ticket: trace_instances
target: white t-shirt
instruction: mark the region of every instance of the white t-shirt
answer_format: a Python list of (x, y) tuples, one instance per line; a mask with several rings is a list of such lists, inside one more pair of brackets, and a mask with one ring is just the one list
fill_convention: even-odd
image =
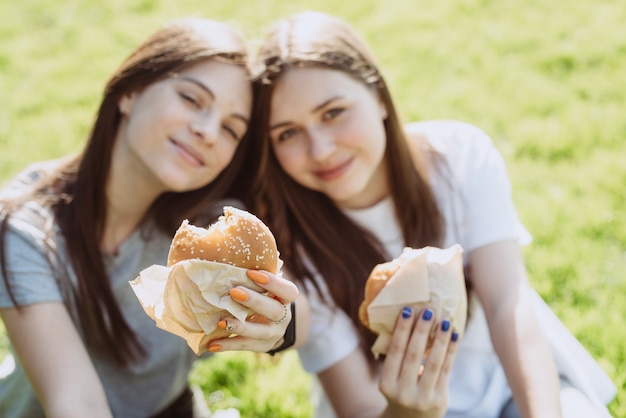
[[(440, 170), (435, 169), (431, 174), (433, 187), (446, 224), (445, 248), (457, 243), (464, 248), (464, 262), (470, 251), (491, 243), (515, 239), (524, 244), (531, 242), (531, 236), (519, 222), (511, 195), (511, 188), (504, 161), (489, 137), (477, 128), (460, 122), (448, 121), (419, 122), (412, 126), (426, 135), (431, 145), (444, 157), (447, 168)], [(456, 357), (449, 384), (449, 407), (446, 417), (482, 418), (497, 417), (503, 406), (512, 396), (501, 365), (492, 345), (483, 310), (476, 297), (470, 297), (470, 317)], [(308, 292), (311, 306), (311, 329), (307, 344), (298, 350), (303, 367), (311, 373), (317, 373), (340, 361), (358, 347), (358, 334), (348, 316), (341, 309), (329, 306), (314, 292)], [(395, 218), (393, 203), (389, 197), (371, 208), (344, 211), (352, 220), (371, 231), (384, 245), (388, 253), (394, 257), (400, 254), (404, 245), (401, 229)], [(603, 401), (608, 402), (614, 395), (612, 384), (582, 347), (575, 347), (577, 357), (567, 364), (580, 361), (580, 356), (590, 365), (604, 389)], [(548, 324), (565, 339), (569, 333), (539, 299), (536, 307), (543, 314), (552, 316)], [(320, 409), (317, 416), (328, 418), (333, 416), (323, 393), (317, 393)], [(570, 334), (570, 345), (578, 344)], [(318, 278), (324, 290), (324, 282)], [(596, 402), (603, 408), (602, 402)]]

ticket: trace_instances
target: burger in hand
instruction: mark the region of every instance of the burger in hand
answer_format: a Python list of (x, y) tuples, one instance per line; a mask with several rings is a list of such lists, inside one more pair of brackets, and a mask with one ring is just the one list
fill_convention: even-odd
[[(448, 319), (455, 330), (462, 336), (467, 318), (467, 296), (462, 261), (462, 249), (459, 244), (446, 249), (427, 247), (419, 249), (405, 248), (400, 256), (388, 262), (375, 266), (367, 280), (365, 290), (365, 296), (359, 310), (359, 317), (363, 325), (378, 335), (377, 339), (371, 349), (376, 357), (387, 352), (398, 315), (405, 306), (411, 307), (416, 312), (426, 308), (431, 309), (438, 320)], [(434, 321), (426, 351), (427, 354), (433, 342), (436, 329), (436, 321)]]

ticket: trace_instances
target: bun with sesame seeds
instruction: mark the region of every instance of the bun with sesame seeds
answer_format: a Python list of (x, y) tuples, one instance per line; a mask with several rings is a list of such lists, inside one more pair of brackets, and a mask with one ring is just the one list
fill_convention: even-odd
[(265, 270), (275, 274), (280, 271), (281, 263), (275, 239), (268, 227), (256, 216), (246, 211), (230, 206), (224, 206), (222, 214), (215, 223), (206, 228), (199, 227), (192, 225), (186, 220), (179, 227), (172, 241), (169, 251), (167, 265), (171, 266), (183, 260), (198, 259), (228, 264), (245, 269)]

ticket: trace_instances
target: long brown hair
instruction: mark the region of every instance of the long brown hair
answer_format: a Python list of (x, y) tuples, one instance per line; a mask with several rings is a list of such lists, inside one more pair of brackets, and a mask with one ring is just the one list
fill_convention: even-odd
[[(350, 220), (326, 195), (300, 186), (283, 171), (271, 150), (269, 134), (269, 111), (273, 88), (281, 75), (293, 68), (315, 66), (345, 72), (376, 91), (387, 110), (387, 117), (384, 122), (387, 143), (384, 157), (388, 171), (389, 187), (397, 218), (401, 226), (405, 245), (420, 247), (428, 245), (441, 245), (444, 229), (443, 219), (427, 179), (425, 167), (412, 159), (406, 138), (386, 84), (367, 45), (346, 22), (338, 18), (317, 12), (301, 12), (277, 23), (261, 44), (254, 63), (256, 67), (254, 77), (257, 100), (252, 128), (263, 146), (261, 170), (256, 187), (259, 193), (251, 205), (266, 220), (276, 236), (286, 269), (299, 281), (310, 281), (320, 291), (313, 277), (315, 269), (323, 278), (334, 302), (349, 315), (361, 334), (361, 343), (367, 353), (375, 337), (361, 325), (358, 319), (358, 307), (363, 299), (365, 282), (374, 265), (389, 259), (381, 243), (368, 232)], [(314, 270), (304, 261), (303, 254), (312, 262)]]
[[(247, 67), (247, 51), (243, 41), (235, 29), (224, 23), (198, 18), (189, 18), (173, 22), (152, 34), (122, 63), (105, 86), (103, 97), (85, 147), (80, 155), (63, 164), (58, 170), (42, 179), (31, 192), (17, 199), (2, 201), (0, 207), (0, 262), (4, 280), (14, 305), (19, 306), (10, 288), (7, 274), (5, 241), (10, 217), (27, 201), (34, 201), (51, 209), (61, 234), (65, 241), (71, 264), (78, 279), (77, 285), (73, 287), (67, 274), (56, 278), (65, 296), (74, 295), (78, 311), (78, 321), (88, 345), (109, 353), (121, 365), (127, 365), (140, 358), (145, 351), (124, 318), (112, 291), (99, 246), (103, 236), (107, 208), (105, 192), (107, 179), (111, 166), (112, 152), (121, 117), (118, 106), (122, 97), (141, 90), (154, 83), (198, 62), (213, 59), (239, 66)], [(151, 206), (144, 220), (150, 220), (163, 232), (172, 235), (183, 219), (194, 219), (203, 215), (211, 203), (223, 197), (228, 191), (234, 179), (241, 171), (249, 140), (245, 137), (237, 150), (231, 164), (210, 184), (197, 190), (183, 193), (163, 193)], [(54, 255), (49, 248), (47, 255), (54, 272), (52, 259)]]

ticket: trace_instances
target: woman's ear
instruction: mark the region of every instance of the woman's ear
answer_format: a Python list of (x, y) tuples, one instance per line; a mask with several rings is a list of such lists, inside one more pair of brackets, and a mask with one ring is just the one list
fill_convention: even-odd
[(386, 120), (388, 116), (388, 112), (386, 104), (379, 98), (379, 106), (382, 120)]
[(123, 115), (128, 116), (136, 95), (135, 93), (131, 93), (133, 94), (128, 94), (123, 96), (120, 100), (118, 106), (119, 111)]
[(377, 83), (372, 91), (376, 98), (378, 102), (381, 118), (382, 120), (386, 120), (388, 117), (388, 111), (387, 106), (382, 97), (381, 98), (381, 93), (382, 87), (381, 89), (380, 83)]

